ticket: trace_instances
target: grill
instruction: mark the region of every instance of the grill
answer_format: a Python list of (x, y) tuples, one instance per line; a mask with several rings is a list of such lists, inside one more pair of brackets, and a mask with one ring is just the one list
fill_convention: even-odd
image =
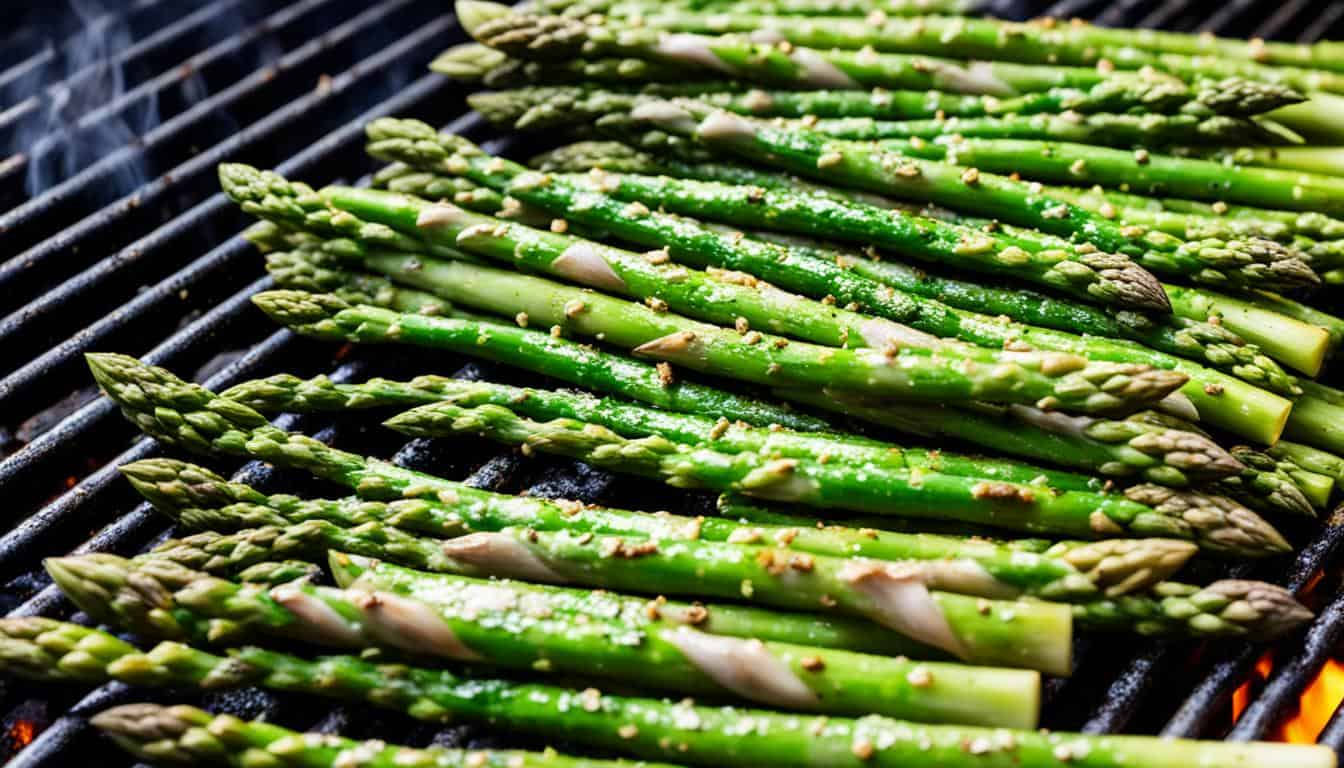
[[(409, 114), (447, 126), (501, 152), (521, 149), (496, 136), (462, 105), (465, 91), (424, 69), (434, 54), (462, 38), (443, 0), (71, 0), (68, 9), (18, 7), (19, 23), (0, 46), (0, 154), (0, 233), (0, 362), (0, 497), (7, 501), (0, 528), (0, 612), (70, 618), (73, 610), (40, 570), (41, 557), (73, 551), (134, 554), (171, 534), (167, 525), (120, 480), (115, 466), (160, 452), (155, 442), (141, 438), (92, 387), (81, 354), (113, 350), (136, 354), (217, 388), (280, 370), (344, 380), (435, 372), (524, 382), (516, 372), (419, 350), (411, 357), (389, 349), (331, 348), (276, 329), (249, 306), (248, 296), (270, 286), (254, 251), (235, 235), (246, 221), (217, 191), (213, 167), (225, 158), (271, 168), (315, 184), (364, 180), (373, 167), (362, 151), (362, 125), (376, 115)], [(1047, 685), (1043, 723), (1051, 728), (1229, 739), (1265, 738), (1289, 715), (1344, 636), (1344, 592), (1331, 570), (1344, 536), (1344, 514), (1301, 534), (1295, 560), (1224, 574), (1262, 578), (1310, 593), (1320, 616), (1306, 632), (1272, 649), (1273, 673), (1255, 674), (1264, 648), (1091, 638), (1078, 640), (1076, 675)], [(91, 690), (0, 681), (0, 757), (16, 767), (65, 766), (96, 754), (96, 765), (132, 765), (88, 728), (86, 717), (112, 704), (138, 700), (189, 701), (247, 717), (262, 716), (298, 729), (452, 746), (503, 746), (489, 729), (467, 726), (436, 727), (308, 699), (253, 690), (207, 695), (135, 690), (116, 684)], [(393, 456), (401, 464), (495, 490), (648, 509), (654, 504), (692, 515), (709, 511), (708, 499), (544, 457), (526, 458), (467, 440), (398, 441), (366, 418), (283, 417), (278, 422), (342, 446)], [(1198, 0), (1063, 0), (1054, 4), (990, 0), (985, 10), (1005, 17), (1080, 16), (1106, 23), (1307, 41), (1344, 35), (1344, 0), (1229, 1), (1213, 10)], [(236, 478), (270, 491), (334, 492), (257, 463), (231, 467)], [(1344, 748), (1343, 708), (1319, 736), (1330, 747)], [(1249, 704), (1234, 724), (1229, 701), (1250, 680)], [(536, 746), (509, 734), (508, 746)]]

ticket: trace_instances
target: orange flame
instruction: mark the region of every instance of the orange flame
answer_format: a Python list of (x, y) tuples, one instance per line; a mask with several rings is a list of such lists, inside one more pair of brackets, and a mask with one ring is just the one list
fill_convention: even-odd
[(10, 743), (17, 750), (22, 748), (31, 742), (34, 738), (36, 734), (36, 728), (34, 724), (31, 720), (23, 719), (17, 719), (8, 730), (7, 736)]
[[(1310, 744), (1315, 743), (1321, 732), (1344, 700), (1344, 663), (1329, 658), (1318, 676), (1303, 692), (1299, 700), (1296, 714), (1285, 720), (1269, 737), (1276, 741)], [(1238, 720), (1274, 668), (1273, 654), (1268, 652), (1258, 660), (1250, 678), (1235, 691), (1232, 698), (1232, 720)], [(1322, 574), (1318, 573), (1311, 580), (1304, 591), (1310, 591), (1320, 581)]]

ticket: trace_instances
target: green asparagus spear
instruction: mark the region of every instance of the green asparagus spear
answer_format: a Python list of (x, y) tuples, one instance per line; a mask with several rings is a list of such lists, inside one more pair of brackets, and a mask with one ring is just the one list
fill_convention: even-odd
[[(705, 145), (804, 175), (887, 195), (943, 205), (1066, 237), (1078, 237), (1101, 249), (1130, 255), (1153, 272), (1216, 285), (1306, 284), (1317, 279), (1309, 267), (1273, 241), (1182, 241), (1166, 234), (1133, 227), (1124, 227), (1076, 206), (1049, 197), (1028, 184), (971, 168), (920, 159), (912, 154), (914, 141), (901, 145), (902, 152), (859, 143), (829, 140), (815, 132), (792, 130), (683, 101), (645, 103), (630, 114), (633, 119), (642, 120)], [(1020, 159), (1025, 163), (1048, 163), (1054, 160), (1036, 155)], [(923, 151), (940, 152), (942, 146), (923, 141)], [(977, 140), (967, 139), (957, 146), (959, 161), (967, 158), (959, 151)]]
[(1304, 444), (1283, 440), (1266, 450), (1272, 457), (1289, 462), (1307, 472), (1327, 477), (1339, 483), (1344, 483), (1344, 459), (1333, 454)]
[[(1088, 539), (1119, 536), (1157, 536), (1192, 540), (1206, 550), (1239, 557), (1286, 550), (1286, 542), (1262, 520), (1243, 508), (1211, 514), (1216, 520), (1195, 520), (1227, 503), (1147, 485), (1125, 489), (1124, 498), (1081, 498), (1070, 492), (1043, 495), (1028, 486), (866, 467), (861, 470), (829, 463), (745, 454), (730, 454), (671, 443), (661, 438), (627, 439), (598, 426), (570, 419), (539, 422), (521, 418), (506, 408), (488, 405), (464, 409), (449, 402), (418, 407), (385, 422), (388, 427), (417, 436), (469, 433), (512, 444), (573, 457), (616, 471), (663, 478), (673, 486), (710, 488), (772, 500), (872, 514), (950, 518), (1011, 529)], [(1203, 511), (1192, 515), (1163, 506), (1176, 497), (1197, 503)]]
[[(470, 212), (445, 203), (430, 204), (416, 198), (389, 195), (372, 190), (335, 187), (322, 193), (342, 210), (424, 232), (427, 239), (456, 245), (473, 253), (514, 263), (597, 288), (645, 299), (656, 310), (663, 307), (713, 323), (735, 326), (748, 344), (765, 343), (748, 329), (762, 329), (832, 346), (862, 346), (880, 348), (890, 358), (895, 350), (913, 347), (959, 366), (972, 362), (993, 366), (1020, 365), (1050, 377), (1050, 367), (1044, 359), (1012, 352), (987, 352), (982, 348), (942, 341), (904, 326), (784, 293), (741, 274), (700, 272), (664, 263), (651, 263), (650, 257), (557, 233), (540, 231)], [(484, 289), (468, 295), (454, 288), (459, 266), (411, 256), (388, 255), (365, 261), (377, 270), (458, 302), (480, 301)], [(1100, 362), (1068, 375), (1093, 381), (1120, 376), (1137, 376), (1139, 369)], [(1053, 397), (1066, 411), (1081, 408), (1049, 388), (1077, 388), (1074, 382), (1041, 383), (1040, 397)], [(590, 298), (594, 314), (615, 315), (617, 305), (600, 297)], [(600, 324), (593, 329), (615, 343), (623, 343), (619, 329)], [(542, 323), (564, 324), (562, 317), (521, 309)], [(1027, 373), (1016, 385), (1023, 397), (1034, 388)], [(492, 304), (484, 308), (508, 313), (509, 305)], [(566, 307), (564, 315), (572, 320), (575, 314)]]
[(437, 746), (424, 748), (390, 745), (381, 740), (357, 741), (330, 734), (298, 733), (261, 720), (245, 721), (228, 714), (215, 715), (187, 705), (131, 704), (106, 709), (90, 719), (91, 723), (133, 756), (161, 765), (291, 768), (348, 768), (354, 764), (367, 768), (674, 768), (670, 765), (569, 757), (553, 751), (483, 750), (449, 749)]
[[(1175, 367), (1193, 378), (1182, 391), (1194, 401), (1206, 419), (1257, 440), (1273, 442), (1288, 411), (1288, 402), (1211, 371), (1136, 347), (1016, 325), (955, 310), (920, 296), (920, 280), (899, 281), (900, 270), (872, 266), (861, 260), (845, 258), (843, 266), (798, 248), (772, 247), (728, 234), (695, 229), (694, 223), (655, 214), (634, 221), (618, 212), (602, 213), (592, 201), (591, 190), (605, 189), (653, 204), (705, 214), (730, 208), (735, 221), (762, 221), (777, 227), (786, 219), (811, 230), (825, 221), (830, 232), (841, 222), (851, 221), (853, 237), (882, 237), (892, 216), (878, 209), (856, 210), (860, 216), (850, 217), (856, 206), (764, 188), (747, 189), (702, 183), (606, 176), (591, 181), (550, 176), (547, 184), (526, 186), (515, 180), (508, 166), (464, 150), (453, 158), (468, 158), (473, 175), (557, 211), (567, 208), (587, 223), (611, 226), (625, 238), (676, 245), (675, 257), (694, 261), (713, 251), (724, 255), (715, 264), (742, 269), (809, 295), (827, 295), (942, 337), (952, 337), (995, 348), (1018, 345), (1084, 354), (1090, 358), (1142, 361), (1162, 367)], [(1212, 357), (1237, 359), (1240, 372), (1254, 379), (1260, 371), (1279, 388), (1292, 388), (1291, 380), (1268, 361), (1250, 368), (1254, 362), (1225, 348), (1206, 350)], [(403, 120), (398, 127), (384, 123), (370, 129), (380, 132), (409, 127)], [(985, 234), (973, 229), (965, 236), (988, 241)], [(895, 287), (910, 288), (914, 292), (892, 293)], [(917, 235), (900, 243), (923, 243)], [(582, 198), (586, 205), (574, 206), (572, 201)], [(1010, 246), (1006, 250), (1015, 254), (1023, 249)], [(396, 140), (378, 142), (384, 147)]]
[(1319, 373), (1334, 342), (1326, 329), (1286, 315), (1259, 297), (1251, 301), (1203, 289), (1169, 285), (1165, 287), (1175, 315), (1200, 322), (1215, 320), (1263, 350), (1272, 357), (1312, 378)]
[(1329, 335), (1332, 346), (1337, 347), (1344, 341), (1344, 319), (1294, 300), (1265, 291), (1255, 291), (1250, 299), (1258, 305), (1267, 307), (1271, 310), (1308, 324), (1324, 329)]
[(882, 148), (905, 156), (943, 161), (994, 173), (1013, 174), (1044, 182), (1098, 184), (1146, 194), (1165, 194), (1280, 209), (1344, 213), (1344, 204), (1337, 202), (1344, 191), (1344, 179), (1324, 175), (1224, 163), (1138, 150), (1132, 152), (1065, 141), (1038, 141), (949, 137), (928, 141), (883, 141)]
[[(598, 398), (579, 393), (518, 388), (486, 382), (467, 382), (426, 375), (405, 383), (378, 379), (362, 384), (336, 384), (322, 377), (305, 381), (285, 375), (239, 385), (221, 394), (264, 412), (331, 410), (395, 406), (405, 407), (447, 400), (467, 407), (489, 403), (505, 406), (532, 419), (573, 418), (598, 423), (630, 438), (657, 435), (683, 444), (703, 444), (728, 452), (749, 452), (908, 469), (1049, 486), (1063, 490), (1092, 491), (1100, 489), (1101, 481), (1086, 475), (1054, 471), (1014, 462), (895, 446), (891, 443), (846, 435), (808, 433), (774, 427), (767, 428), (695, 414), (673, 413), (609, 398)], [(1145, 442), (1170, 442), (1162, 451), (1184, 453), (1192, 475), (1205, 478), (1234, 475), (1242, 470), (1221, 447), (1201, 435), (1188, 440), (1185, 435), (1171, 430), (1164, 438), (1153, 430)]]
[[(1206, 116), (1147, 112), (1141, 115), (1073, 111), (1021, 114), (1012, 111), (1020, 106), (1039, 108), (1046, 99), (1036, 94), (1005, 100), (984, 96), (925, 94), (909, 91), (886, 92), (883, 112), (892, 113), (893, 93), (903, 96), (900, 111), (915, 117), (882, 118), (850, 115), (835, 117), (804, 112), (805, 127), (832, 137), (855, 140), (917, 138), (930, 139), (950, 133), (967, 137), (1051, 140), (1124, 147), (1139, 146), (1246, 143), (1277, 145), (1302, 142), (1299, 137), (1270, 123), (1223, 115)], [(696, 87), (653, 89), (653, 96), (636, 92), (593, 91), (576, 88), (554, 87), (476, 94), (468, 101), (495, 123), (523, 130), (581, 125), (613, 112), (628, 112), (646, 98), (657, 98), (683, 91), (702, 103), (749, 115), (769, 115), (781, 99), (763, 91), (695, 93)], [(819, 103), (818, 92), (848, 106), (851, 101), (871, 105), (872, 97), (857, 92), (823, 91), (787, 96), (785, 102)], [(985, 114), (984, 100), (991, 100), (995, 114)], [(1089, 107), (1086, 96), (1069, 99)], [(539, 106), (526, 107), (535, 100)]]
[(1289, 211), (1230, 205), (1223, 201), (1208, 202), (1173, 198), (1134, 198), (1147, 200), (1149, 205), (1155, 205), (1161, 210), (1177, 213), (1188, 213), (1206, 217), (1222, 218), (1230, 221), (1247, 220), (1251, 221), (1268, 220), (1285, 225), (1292, 233), (1323, 240), (1344, 238), (1344, 222), (1317, 212)]
[[(961, 15), (979, 10), (980, 3), (976, 0), (734, 0), (730, 3), (726, 0), (671, 0), (670, 5), (692, 10), (720, 10), (726, 7), (751, 7), (755, 12), (791, 15), (864, 15), (878, 11), (885, 14), (903, 16), (921, 16), (927, 14)], [(599, 13), (615, 16), (644, 15), (650, 10), (646, 3), (610, 0), (532, 0), (527, 7), (541, 12), (583, 16)]]
[[(161, 559), (135, 563), (108, 554), (48, 559), (44, 565), (66, 595), (92, 616), (145, 636), (174, 640), (238, 642), (271, 635), (335, 648), (378, 648), (472, 664), (538, 671), (636, 679), (654, 688), (688, 694), (739, 697), (783, 709), (858, 714), (877, 712), (919, 719), (1008, 727), (1036, 727), (1040, 677), (1035, 672), (906, 660), (843, 651), (710, 635), (689, 627), (651, 631), (612, 620), (532, 610), (503, 582), (478, 582), (476, 592), (430, 605), (388, 592), (336, 589), (296, 583), (273, 587), (233, 584)], [(936, 627), (943, 615), (932, 602), (923, 620)], [(935, 685), (916, 686), (922, 668), (937, 681)], [(952, 637), (944, 620), (941, 631)]]
[(633, 58), (572, 59), (565, 62), (537, 62), (513, 59), (483, 45), (467, 43), (455, 46), (443, 52), (430, 65), (431, 70), (455, 79), (482, 83), (488, 87), (507, 87), (536, 83), (596, 82), (600, 83), (659, 82), (680, 83), (692, 78), (683, 67)]
[(1324, 495), (1313, 491), (1311, 498), (1292, 473), (1298, 468), (1290, 462), (1278, 460), (1266, 453), (1243, 447), (1235, 447), (1231, 450), (1248, 470), (1240, 475), (1220, 481), (1218, 485), (1219, 490), (1240, 501), (1249, 507), (1265, 513), (1278, 512), (1315, 517), (1317, 508), (1324, 507), (1328, 500), (1330, 488), (1326, 489)]
[[(1115, 600), (1084, 601), (1073, 606), (1074, 622), (1081, 628), (1103, 631), (1135, 631), (1144, 635), (1200, 637), (1237, 637), (1261, 640), (1279, 636), (1309, 620), (1312, 615), (1284, 589), (1260, 582), (1223, 580), (1204, 588), (1165, 581), (1151, 590), (1131, 594)], [(336, 581), (346, 587), (358, 586), (395, 593), (434, 605), (461, 588), (452, 577), (424, 573), (375, 560), (334, 554), (330, 562)], [(672, 604), (660, 602), (658, 611), (648, 611), (648, 601), (626, 601), (620, 609), (613, 605), (598, 607), (594, 603), (622, 599), (608, 594), (597, 598), (584, 597), (573, 606), (563, 607), (559, 598), (546, 604), (558, 610), (623, 616), (623, 620), (639, 623), (663, 621), (663, 613), (671, 613), (671, 621), (680, 621), (678, 614), (665, 607)], [(705, 631), (718, 632), (713, 626), (698, 625)], [(1020, 665), (1016, 660), (993, 662)]]
[(821, 49), (862, 49), (907, 53), (926, 53), (963, 58), (1044, 64), (1096, 65), (1104, 58), (1117, 67), (1136, 69), (1142, 66), (1162, 66), (1164, 61), (1180, 61), (1180, 57), (1205, 57), (1281, 67), (1316, 68), (1344, 72), (1344, 45), (1327, 41), (1309, 45), (1253, 40), (1249, 41), (1155, 30), (1112, 29), (1088, 25), (1060, 23), (1020, 23), (987, 18), (957, 18), (937, 16), (910, 18), (874, 13), (863, 19), (838, 17), (814, 19), (785, 15), (763, 15), (734, 9), (706, 14), (675, 9), (660, 14), (655, 3), (641, 19), (640, 28), (712, 34), (735, 32), (770, 33), (793, 44)]
[[(1161, 426), (1157, 428), (1133, 422), (1048, 415), (1036, 409), (1016, 406), (985, 420), (974, 415), (991, 407), (980, 403), (965, 414), (917, 404), (887, 401), (872, 420), (924, 437), (956, 436), (963, 441), (1021, 457), (1078, 468), (1110, 478), (1138, 478), (1164, 485), (1183, 487), (1205, 473), (1221, 474), (1227, 465), (1220, 448), (1186, 429)], [(348, 302), (360, 302), (401, 312), (419, 313), (427, 306), (442, 311), (437, 298), (384, 283), (357, 297), (345, 286), (374, 280), (343, 271), (315, 267), (305, 258), (281, 264), (270, 260), (268, 267), (280, 286), (308, 291), (337, 291)], [(440, 324), (426, 338), (390, 338), (371, 327), (347, 326), (347, 331), (366, 344), (402, 342), (452, 348), (470, 354), (481, 354), (469, 346), (461, 347), (442, 333), (453, 327)], [(666, 409), (689, 413), (701, 410), (693, 401), (662, 402), (644, 398)], [(942, 418), (953, 425), (950, 432), (929, 424), (920, 414), (943, 414)], [(629, 387), (621, 382), (598, 379), (594, 386), (605, 391), (622, 392)], [(569, 355), (562, 358), (565, 367), (552, 374), (569, 380), (579, 380), (568, 367), (576, 357)], [(507, 360), (534, 370), (546, 370), (539, 360)], [(350, 339), (308, 325), (305, 332), (330, 338)], [(281, 306), (270, 307), (282, 322), (297, 321)], [(759, 426), (770, 426), (771, 422), (747, 415), (736, 419)], [(916, 413), (893, 421), (882, 416), (890, 411)], [(424, 319), (407, 317), (402, 326), (418, 326)], [(554, 353), (546, 360), (560, 365), (562, 359)]]
[[(938, 301), (960, 309), (1010, 317), (1024, 323), (1101, 337), (1127, 338), (1163, 352), (1193, 359), (1277, 392), (1293, 396), (1300, 394), (1293, 380), (1255, 347), (1221, 326), (1180, 318), (1173, 319), (1126, 313), (1111, 313), (1084, 303), (1023, 290), (999, 288), (945, 278), (889, 261), (855, 258), (788, 235), (758, 231), (751, 236), (776, 242), (802, 260), (810, 255), (841, 263), (869, 278), (902, 291)], [(659, 157), (612, 142), (580, 142), (546, 153), (532, 162), (546, 171), (589, 172), (613, 195), (657, 205), (670, 211), (703, 215), (716, 215), (744, 224), (759, 223), (741, 195), (725, 185), (748, 185), (770, 189), (767, 198), (778, 197), (779, 206), (789, 197), (780, 191), (793, 189), (815, 194), (839, 193), (827, 187), (812, 187), (799, 179), (727, 163), (690, 163)], [(410, 179), (400, 190), (433, 198), (434, 179), (459, 180), (431, 174)], [(1014, 238), (1028, 236), (1020, 230), (986, 223), (978, 225), (998, 232), (1011, 231)], [(687, 179), (721, 183), (726, 186), (688, 184)], [(645, 179), (646, 175), (674, 176), (680, 179)], [(951, 213), (928, 210), (935, 217)], [(1032, 239), (1044, 240), (1037, 232)]]
[(729, 81), (676, 84), (650, 84), (642, 87), (534, 86), (495, 92), (480, 92), (467, 97), (470, 105), (496, 124), (530, 130), (578, 125), (616, 111), (628, 111), (640, 96), (687, 97), (745, 115), (794, 118), (870, 118), (876, 120), (914, 120), (947, 117), (969, 118), (1014, 115), (1042, 115), (1140, 112), (1146, 114), (1224, 115), (1241, 118), (1292, 102), (1280, 88), (1243, 80), (1205, 81), (1193, 87), (1165, 76), (1144, 79), (1104, 81), (1088, 89), (1059, 88), (1007, 98), (933, 91), (762, 90)]
[(1326, 747), (1250, 742), (1202, 742), (1123, 736), (1099, 736), (912, 724), (874, 716), (860, 718), (804, 718), (797, 715), (610, 695), (591, 688), (583, 692), (551, 686), (458, 676), (448, 670), (377, 664), (349, 655), (310, 660), (256, 648), (242, 648), (225, 658), (176, 643), (161, 643), (145, 654), (104, 632), (42, 618), (0, 619), (0, 670), (34, 680), (100, 682), (114, 680), (143, 685), (223, 688), (250, 685), (365, 703), (435, 723), (457, 718), (496, 723), (626, 755), (729, 768), (769, 765), (785, 768), (888, 768), (933, 763), (945, 768), (1047, 768), (1065, 763), (1093, 768), (1186, 768), (1191, 765), (1251, 765), (1267, 768), (1335, 768), (1335, 754)]
[[(960, 536), (909, 535), (817, 525), (812, 519), (779, 517), (769, 524), (742, 524), (727, 518), (698, 518), (593, 507), (499, 495), (444, 481), (436, 483), (437, 496), (390, 502), (303, 500), (288, 496), (266, 496), (241, 485), (231, 484), (201, 468), (165, 460), (149, 460), (120, 468), (144, 496), (175, 520), (195, 529), (234, 530), (245, 527), (281, 527), (318, 520), (351, 529), (374, 521), (418, 534), (446, 538), (523, 526), (542, 531), (574, 531), (665, 540), (685, 539), (755, 546), (775, 545), (828, 557), (858, 556), (887, 561), (972, 560), (1002, 585), (1002, 591), (1023, 591), (1055, 600), (1081, 599), (1099, 594), (1118, 596), (1171, 576), (1194, 552), (1189, 543), (1158, 539), (1061, 542), (1038, 555), (1026, 556), (1017, 547), (996, 545)], [(313, 537), (327, 536), (322, 525)], [(203, 561), (192, 561), (194, 567), (205, 567)]]
[[(1160, 289), (1153, 277), (1123, 257), (1070, 246), (1041, 254), (1006, 246), (977, 231), (911, 217), (895, 216), (883, 210), (880, 231), (889, 243), (923, 259), (1028, 280), (1093, 301), (1139, 309), (1166, 309)], [(604, 202), (599, 193), (564, 187), (552, 189), (553, 184), (519, 165), (485, 157), (476, 147), (455, 136), (438, 136), (430, 127), (416, 121), (385, 119), (369, 124), (370, 152), (377, 156), (438, 170), (468, 174), (476, 181), (489, 186), (511, 183), (511, 195), (545, 208), (534, 199), (540, 196), (581, 198), (586, 205), (599, 206)], [(668, 229), (668, 220), (654, 216), (646, 225)], [(234, 184), (246, 189), (257, 185), (240, 177)], [(627, 219), (632, 218), (624, 206), (614, 206)], [(227, 186), (234, 170), (221, 172)], [(528, 185), (542, 189), (528, 191)]]

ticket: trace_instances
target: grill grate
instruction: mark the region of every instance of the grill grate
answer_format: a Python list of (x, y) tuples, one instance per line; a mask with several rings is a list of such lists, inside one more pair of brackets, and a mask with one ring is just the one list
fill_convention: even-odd
[[(84, 20), (26, 9), (18, 31), (0, 40), (0, 147), (0, 212), (0, 291), (0, 492), (8, 503), (0, 543), (0, 612), (69, 618), (73, 610), (40, 570), (41, 557), (74, 550), (133, 554), (169, 535), (168, 526), (119, 479), (114, 467), (158, 452), (91, 389), (81, 354), (97, 350), (126, 351), (180, 371), (193, 371), (212, 389), (281, 370), (348, 380), (434, 371), (535, 384), (515, 371), (424, 351), (408, 356), (380, 348), (333, 349), (275, 329), (249, 307), (248, 297), (270, 285), (253, 250), (234, 235), (245, 222), (216, 190), (213, 168), (222, 158), (256, 163), (314, 183), (361, 178), (373, 168), (361, 151), (363, 123), (380, 114), (415, 114), (481, 141), (493, 138), (479, 118), (465, 113), (462, 90), (423, 70), (432, 55), (462, 38), (440, 0), (122, 0), (84, 3)], [(1078, 641), (1076, 676), (1047, 683), (1045, 721), (1052, 728), (1242, 739), (1265, 737), (1290, 710), (1344, 634), (1344, 594), (1328, 579), (1315, 587), (1324, 605), (1309, 632), (1276, 648), (1276, 668), (1234, 727), (1226, 704), (1254, 667), (1262, 649), (1091, 638)], [(86, 717), (108, 705), (141, 699), (179, 700), (322, 732), (457, 746), (530, 746), (472, 726), (435, 727), (308, 699), (252, 690), (205, 696), (144, 692), (114, 684), (95, 689), (0, 683), (0, 761), (10, 757), (32, 728), (37, 738), (8, 764), (25, 768), (69, 765), (96, 752), (99, 765), (132, 765), (87, 729)], [(399, 442), (369, 420), (284, 416), (278, 422), (336, 444), (376, 452), (402, 464), (500, 491), (648, 508), (652, 497), (677, 512), (707, 513), (708, 498), (543, 457), (526, 458), (457, 440)], [(1344, 35), (1344, 1), (1227, 2), (1211, 13), (1198, 0), (986, 0), (986, 10), (1012, 19), (1041, 14), (1090, 17), (1101, 23), (1307, 40)], [(1236, 572), (1301, 588), (1336, 558), (1344, 531), (1344, 519), (1332, 519), (1324, 529), (1298, 537), (1307, 543), (1292, 563)], [(93, 82), (105, 82), (107, 63), (116, 64), (118, 88), (96, 107), (61, 122), (40, 147), (19, 140), (53, 124), (57, 102)], [(153, 109), (153, 123), (62, 178), (39, 178), (69, 161), (72, 142), (92, 142), (112, 122), (130, 124)], [(255, 463), (231, 467), (237, 479), (274, 490), (333, 491)], [(91, 30), (128, 41), (96, 63), (79, 57)], [(1344, 748), (1344, 714), (1336, 713), (1320, 740)], [(512, 140), (495, 138), (489, 149), (508, 152)]]

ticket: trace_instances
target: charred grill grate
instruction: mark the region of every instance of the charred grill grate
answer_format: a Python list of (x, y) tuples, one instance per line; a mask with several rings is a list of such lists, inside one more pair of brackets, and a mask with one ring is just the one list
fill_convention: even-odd
[[(441, 0), (71, 0), (82, 16), (21, 10), (15, 33), (0, 37), (0, 153), (0, 227), (0, 379), (0, 493), (7, 501), (0, 538), (0, 612), (68, 618), (73, 610), (40, 571), (41, 557), (76, 550), (133, 554), (169, 535), (168, 526), (118, 478), (116, 465), (157, 453), (154, 442), (140, 439), (107, 401), (96, 399), (81, 357), (86, 351), (122, 350), (197, 376), (213, 389), (279, 370), (349, 379), (440, 372), (536, 384), (516, 371), (419, 351), (413, 357), (382, 348), (333, 349), (275, 329), (248, 305), (248, 296), (270, 285), (254, 252), (235, 235), (244, 220), (217, 192), (213, 166), (224, 158), (273, 167), (313, 183), (362, 179), (373, 167), (361, 151), (363, 122), (382, 114), (414, 114), (485, 142), (492, 137), (479, 118), (464, 113), (464, 90), (424, 71), (430, 57), (462, 36)], [(1277, 646), (1275, 669), (1235, 726), (1228, 715), (1231, 693), (1249, 678), (1264, 649), (1094, 638), (1078, 642), (1076, 677), (1049, 681), (1044, 722), (1052, 728), (1242, 739), (1265, 737), (1292, 709), (1344, 634), (1344, 594), (1328, 576), (1313, 587), (1321, 616), (1305, 634)], [(251, 690), (202, 697), (107, 686), (94, 690), (0, 682), (0, 759), (22, 767), (71, 765), (96, 753), (98, 765), (131, 765), (86, 728), (87, 716), (111, 704), (144, 699), (187, 700), (246, 716), (262, 715), (294, 727), (420, 744), (501, 745), (487, 729), (463, 726), (440, 728), (315, 700)], [(399, 463), (494, 489), (644, 508), (672, 505), (692, 514), (706, 511), (707, 498), (543, 457), (525, 459), (472, 441), (399, 441), (369, 420), (285, 417), (280, 422), (337, 444), (394, 456)], [(1228, 2), (1213, 10), (1197, 0), (986, 0), (987, 11), (1007, 17), (1082, 16), (1106, 23), (1302, 40), (1344, 36), (1344, 1)], [(1344, 531), (1344, 519), (1306, 535), (1296, 559), (1245, 573), (1302, 589), (1335, 561)], [(254, 462), (236, 468), (238, 478), (270, 490), (331, 491)], [(1344, 747), (1344, 714), (1338, 713), (1319, 738), (1337, 749)], [(101, 86), (96, 106), (73, 114), (69, 105)], [(510, 139), (497, 139), (488, 148), (507, 152)]]

